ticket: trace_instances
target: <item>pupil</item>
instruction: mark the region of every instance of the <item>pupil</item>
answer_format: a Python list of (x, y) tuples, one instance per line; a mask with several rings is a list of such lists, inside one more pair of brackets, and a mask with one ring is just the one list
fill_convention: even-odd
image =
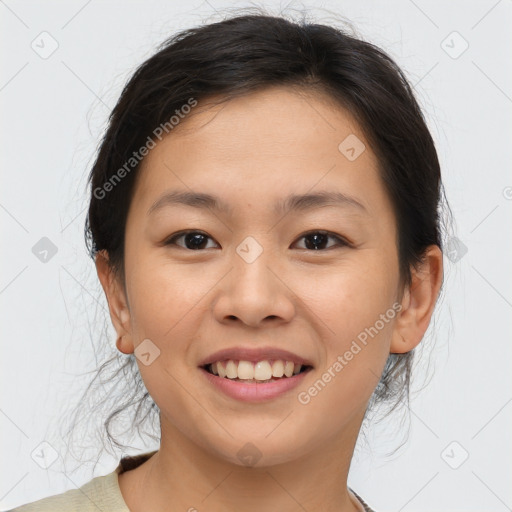
[(200, 249), (204, 243), (206, 238), (203, 234), (197, 233), (190, 233), (185, 236), (185, 241), (187, 246), (190, 241), (192, 243), (192, 247), (187, 247), (196, 250), (194, 249)]
[(305, 238), (306, 242), (305, 246), (309, 249), (317, 250), (319, 249), (318, 245), (315, 245), (307, 242), (309, 240), (313, 239), (315, 244), (316, 243), (322, 246), (324, 245), (323, 242), (325, 242), (327, 238), (328, 237), (324, 234), (312, 234), (314, 235), (309, 235)]

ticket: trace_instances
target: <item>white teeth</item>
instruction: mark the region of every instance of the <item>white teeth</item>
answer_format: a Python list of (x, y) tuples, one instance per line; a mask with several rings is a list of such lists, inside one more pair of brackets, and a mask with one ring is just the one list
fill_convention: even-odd
[(294, 367), (294, 363), (293, 362), (287, 361), (284, 368), (284, 373), (286, 376), (287, 377), (291, 377), (293, 374)]
[(271, 379), (273, 375), (272, 372), (272, 367), (268, 361), (260, 361), (254, 365), (254, 377), (250, 377), (259, 380), (267, 380)]
[(247, 379), (254, 379), (254, 367), (252, 363), (247, 361), (240, 361), (238, 364), (238, 373), (236, 370), (236, 364), (232, 361), (228, 361), (228, 365), (233, 364), (235, 371), (233, 375), (228, 374), (228, 377), (232, 378)]
[(278, 378), (283, 376), (284, 374), (284, 362), (281, 360), (275, 360), (272, 366), (272, 373), (273, 377), (277, 377)]
[(226, 373), (225, 366), (220, 362), (216, 363), (213, 363), (216, 365), (216, 369), (213, 368), (213, 364), (211, 367), (212, 372), (215, 373), (215, 369), (216, 370), (219, 376), (223, 378), (226, 377)]
[(225, 370), (226, 368), (226, 374), (228, 378), (233, 379), (237, 378), (238, 376), (237, 366), (233, 360), (229, 360), (226, 365)]
[(275, 360), (271, 363), (268, 359), (256, 362), (228, 360), (229, 361), (219, 361), (211, 364), (210, 369), (212, 373), (223, 378), (247, 380), (268, 381), (273, 378), (290, 377), (299, 373), (302, 368), (302, 364), (295, 364), (291, 361)]

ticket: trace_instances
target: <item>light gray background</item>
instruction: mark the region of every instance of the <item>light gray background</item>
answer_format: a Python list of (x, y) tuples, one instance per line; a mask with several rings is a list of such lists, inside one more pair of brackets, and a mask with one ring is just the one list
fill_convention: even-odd
[[(384, 49), (398, 61), (414, 85), (438, 148), (446, 190), (457, 222), (455, 234), (468, 250), (457, 262), (446, 258), (445, 294), (427, 336), (435, 336), (433, 347), (416, 368), (417, 375), (430, 375), (430, 381), (411, 403), (411, 433), (405, 445), (391, 458), (383, 454), (399, 440), (397, 417), (370, 432), (370, 446), (357, 446), (348, 483), (378, 511), (475, 511), (499, 512), (512, 509), (512, 408), (511, 335), (512, 289), (510, 267), (512, 252), (512, 67), (512, 0), (450, 1), (399, 0), (391, 1), (319, 1), (311, 12), (319, 22), (335, 22), (329, 12), (350, 19), (359, 33)], [(0, 506), (3, 510), (78, 486), (96, 476), (112, 471), (119, 460), (107, 456), (96, 469), (65, 476), (58, 471), (60, 459), (46, 471), (30, 455), (42, 442), (49, 441), (66, 407), (76, 399), (89, 379), (73, 376), (96, 367), (91, 345), (99, 336), (107, 306), (83, 242), (83, 227), (87, 197), (83, 186), (106, 120), (126, 79), (159, 43), (179, 29), (221, 19), (225, 7), (244, 7), (248, 3), (191, 2), (187, 8), (177, 1), (103, 1), (33, 2), (0, 0), (2, 57), (0, 88), (2, 131), (0, 214), (3, 265), (0, 277), (0, 313), (2, 322), (1, 397), (0, 415), (1, 445)], [(59, 251), (44, 264), (31, 250), (42, 237), (48, 237)], [(277, 14), (286, 3), (257, 3)], [(51, 48), (53, 38), (59, 46), (47, 59), (39, 55)], [(292, 2), (287, 12), (303, 5)]]

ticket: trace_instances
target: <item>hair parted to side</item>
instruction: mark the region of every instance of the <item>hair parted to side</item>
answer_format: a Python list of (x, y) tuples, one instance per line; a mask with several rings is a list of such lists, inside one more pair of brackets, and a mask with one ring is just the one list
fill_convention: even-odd
[[(192, 98), (198, 102), (216, 96), (224, 101), (272, 86), (288, 86), (296, 89), (322, 94), (349, 111), (358, 122), (379, 161), (379, 172), (393, 205), (397, 223), (397, 242), (400, 274), (404, 286), (411, 284), (411, 268), (420, 263), (428, 245), (435, 244), (442, 249), (443, 221), (440, 211), (443, 205), (451, 216), (441, 180), (440, 167), (434, 143), (412, 89), (398, 65), (381, 49), (338, 28), (268, 14), (260, 10), (256, 13), (236, 15), (222, 21), (181, 31), (164, 42), (156, 53), (139, 66), (124, 88), (112, 113), (89, 177), (90, 203), (85, 225), (85, 241), (92, 259), (99, 250), (108, 253), (110, 266), (124, 288), (124, 242), (127, 213), (133, 196), (139, 164), (135, 165), (112, 186), (106, 186), (139, 148), (145, 145), (157, 127), (163, 125)], [(144, 386), (133, 354), (125, 355), (117, 351), (98, 368), (75, 411), (74, 423), (68, 434), (72, 433), (80, 415), (100, 414), (103, 424), (98, 437), (104, 442), (105, 433), (111, 447), (125, 448), (113, 431), (116, 421), (127, 415), (130, 428), (139, 431), (147, 421), (158, 419), (159, 410)], [(370, 401), (367, 412), (384, 403), (391, 405), (389, 412), (399, 405), (408, 405), (413, 351), (402, 354), (390, 354), (380, 380)], [(91, 392), (109, 383), (111, 389), (100, 402), (96, 400), (91, 411), (86, 409)]]

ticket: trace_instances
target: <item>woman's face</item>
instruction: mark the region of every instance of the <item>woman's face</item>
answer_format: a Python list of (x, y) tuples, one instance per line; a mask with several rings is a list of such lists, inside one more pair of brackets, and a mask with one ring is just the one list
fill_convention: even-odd
[[(161, 412), (162, 442), (173, 430), (214, 456), (242, 465), (244, 450), (259, 459), (258, 466), (289, 461), (349, 436), (355, 439), (369, 399), (378, 382), (395, 337), (401, 297), (398, 266), (396, 219), (379, 175), (375, 153), (350, 115), (318, 96), (303, 96), (284, 88), (272, 88), (203, 111), (200, 104), (145, 157), (127, 219), (125, 247), (125, 268), (127, 309), (120, 313), (125, 334), (119, 348), (127, 353), (135, 350), (142, 379)], [(220, 349), (256, 349), (269, 347), (288, 351), (312, 364), (294, 388), (261, 401), (246, 401), (227, 395), (210, 382), (199, 365)], [(162, 200), (163, 195), (177, 192), (215, 195), (220, 209), (199, 200), (194, 205)], [(323, 193), (349, 197), (350, 201), (297, 200), (287, 203), (287, 197)], [(177, 234), (185, 230), (202, 233), (187, 237)], [(174, 243), (165, 244), (177, 233)]]

